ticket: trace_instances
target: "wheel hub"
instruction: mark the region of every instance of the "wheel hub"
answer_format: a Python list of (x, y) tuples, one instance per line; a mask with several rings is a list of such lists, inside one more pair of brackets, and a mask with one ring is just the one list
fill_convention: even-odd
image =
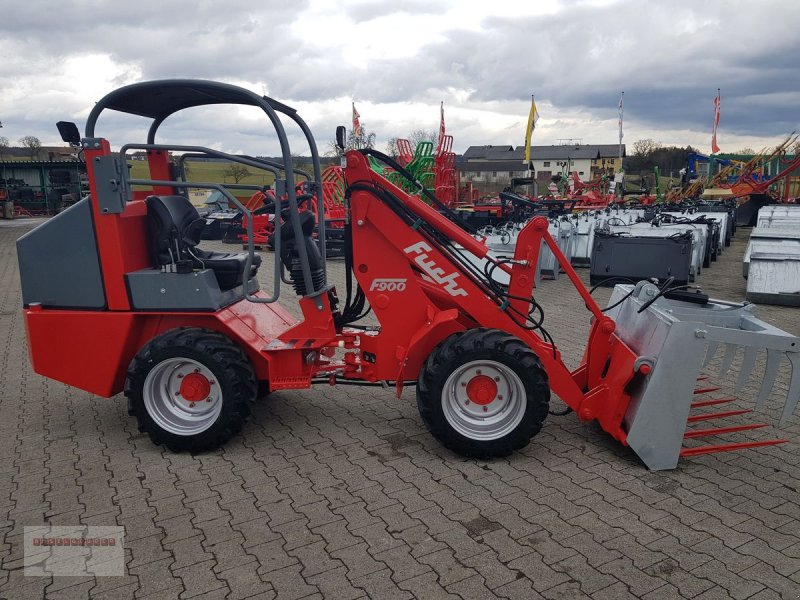
[(209, 368), (198, 361), (184, 357), (176, 357), (166, 359), (152, 367), (145, 380), (143, 388), (143, 398), (146, 410), (156, 424), (169, 433), (186, 436), (199, 434), (212, 426), (219, 416), (222, 408), (223, 398), (221, 386), (216, 382), (217, 378)]
[(211, 385), (208, 379), (202, 373), (194, 372), (186, 375), (181, 382), (179, 391), (181, 396), (188, 402), (199, 402), (204, 400), (208, 397), (211, 390)]
[(494, 401), (497, 395), (498, 387), (493, 379), (485, 375), (477, 375), (468, 382), (466, 388), (467, 395), (470, 401), (476, 404), (483, 406), (487, 405)]
[(527, 404), (526, 391), (521, 379), (512, 369), (500, 362), (489, 359), (482, 359), (465, 363), (455, 369), (445, 382), (442, 393), (442, 407), (445, 418), (457, 432), (471, 439), (480, 440), (491, 440), (500, 438), (514, 430), (524, 416)]

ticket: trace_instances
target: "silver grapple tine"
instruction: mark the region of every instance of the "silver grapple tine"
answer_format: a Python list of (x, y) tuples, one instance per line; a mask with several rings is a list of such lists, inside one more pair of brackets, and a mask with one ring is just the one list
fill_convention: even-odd
[(741, 390), (747, 382), (754, 368), (758, 352), (758, 348), (754, 347), (746, 347), (745, 350), (740, 373), (735, 385), (735, 391), (737, 392)]
[(767, 349), (767, 360), (765, 368), (764, 376), (755, 407), (756, 410), (761, 409), (769, 396), (771, 392), (776, 379), (781, 362), (782, 362), (783, 352), (777, 350)]
[(800, 353), (796, 352), (791, 352), (786, 355), (790, 361), (792, 372), (786, 402), (779, 424), (779, 426), (784, 424), (792, 415), (800, 400)]
[(713, 359), (716, 354), (719, 344), (715, 341), (711, 341), (708, 343), (706, 355), (703, 363), (703, 367), (706, 367)]
[(736, 354), (737, 344), (727, 343), (725, 345), (725, 352), (722, 364), (720, 369), (719, 376), (721, 377), (725, 375), (730, 369), (734, 360)]

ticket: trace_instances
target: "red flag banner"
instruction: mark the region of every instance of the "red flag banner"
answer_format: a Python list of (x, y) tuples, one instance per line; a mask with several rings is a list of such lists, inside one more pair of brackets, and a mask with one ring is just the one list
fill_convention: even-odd
[(353, 102), (352, 107), (352, 119), (353, 131), (354, 137), (360, 138), (363, 134), (362, 127), (360, 123), (360, 116), (356, 109), (356, 108)]
[(444, 142), (444, 138), (446, 134), (443, 102), (442, 100), (440, 108), (440, 125), (437, 144), (436, 153), (438, 155), (441, 153)]
[(719, 93), (714, 100), (714, 121), (711, 147), (712, 153), (719, 153), (720, 149), (717, 143), (717, 129), (719, 124), (720, 116), (720, 111), (721, 99)]

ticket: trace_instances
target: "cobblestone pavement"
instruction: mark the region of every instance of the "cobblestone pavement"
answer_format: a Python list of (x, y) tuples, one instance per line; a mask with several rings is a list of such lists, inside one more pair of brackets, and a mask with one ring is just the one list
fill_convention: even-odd
[[(398, 401), (390, 391), (345, 387), (276, 393), (259, 403), (242, 434), (221, 450), (197, 456), (174, 454), (156, 447), (136, 429), (122, 398), (101, 399), (33, 374), (27, 359), (14, 242), (26, 229), (24, 225), (0, 228), (0, 591), (1, 598), (336, 598), (453, 598), (740, 599), (800, 598), (800, 460), (797, 443), (686, 459), (672, 472), (649, 473), (632, 454), (593, 426), (579, 423), (574, 415), (550, 418), (530, 446), (507, 459), (488, 462), (462, 459), (443, 448), (424, 430), (410, 389)], [(118, 525), (126, 528), (125, 577), (24, 577), (22, 543), (23, 525)], [(585, 341), (587, 314), (565, 278), (543, 282), (536, 296), (546, 307), (548, 327), (571, 364), (577, 363)], [(742, 300), (741, 259), (748, 233), (740, 229), (733, 245), (698, 281), (717, 297)], [(765, 307), (761, 314), (772, 323), (800, 334), (799, 309)], [(786, 430), (787, 437), (800, 439), (797, 418)], [(342, 264), (332, 261), (332, 280), (342, 276)], [(787, 382), (785, 371), (777, 385), (785, 395)], [(772, 412), (783, 405), (775, 393)], [(609, 291), (597, 291), (604, 303)]]

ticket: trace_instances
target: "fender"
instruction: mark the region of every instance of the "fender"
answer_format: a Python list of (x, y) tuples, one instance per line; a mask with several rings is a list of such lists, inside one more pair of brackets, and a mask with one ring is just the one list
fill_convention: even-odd
[(435, 346), (454, 333), (465, 329), (464, 325), (458, 322), (459, 312), (456, 308), (442, 311), (438, 311), (430, 304), (427, 308), (427, 313), (429, 320), (427, 324), (413, 335), (406, 350), (396, 379), (397, 397), (401, 396), (404, 380), (410, 376), (417, 377), (425, 360)]

